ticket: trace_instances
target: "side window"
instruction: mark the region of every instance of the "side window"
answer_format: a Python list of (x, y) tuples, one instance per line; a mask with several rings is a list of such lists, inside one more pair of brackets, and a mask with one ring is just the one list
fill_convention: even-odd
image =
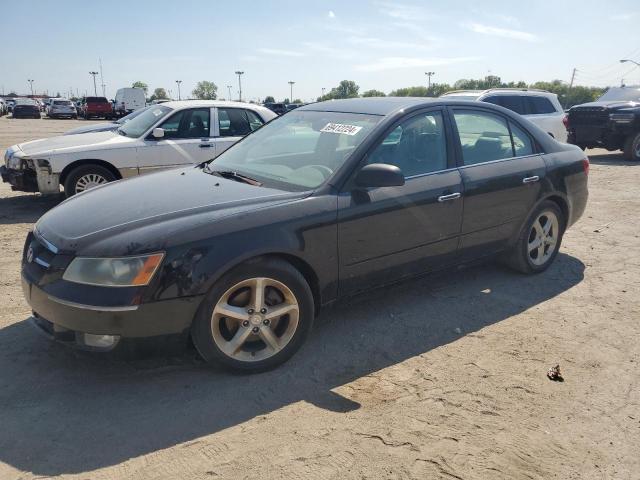
[(486, 97), (483, 101), (488, 103), (492, 103), (503, 107), (513, 111), (519, 114), (525, 114), (525, 106), (523, 102), (523, 97), (516, 95), (495, 95), (497, 96)]
[(250, 110), (245, 110), (245, 112), (248, 118), (249, 124), (251, 131), (254, 131), (261, 127), (264, 123), (264, 122), (261, 117), (260, 117), (254, 112)]
[(527, 98), (529, 106), (529, 110), (530, 114), (546, 114), (555, 113), (556, 109), (548, 98), (537, 96), (532, 96)]
[(210, 109), (206, 108), (200, 109), (188, 109), (179, 111), (164, 122), (161, 126), (165, 132), (164, 139), (177, 139), (200, 138), (209, 136)]
[(510, 126), (512, 135), (514, 151), (516, 156), (520, 156), (533, 155), (534, 151), (533, 145), (530, 137), (519, 127), (512, 122), (510, 122)]
[(252, 129), (246, 113), (246, 110), (237, 108), (218, 108), (218, 112), (220, 135), (221, 137), (236, 136), (243, 136), (251, 133)]
[(513, 153), (510, 134), (506, 122), (502, 117), (487, 112), (455, 110), (454, 117), (461, 141), (464, 165), (472, 165), (489, 161), (513, 157)]
[(387, 136), (369, 157), (368, 163), (384, 163), (398, 166), (406, 177), (438, 171), (447, 168), (447, 156), (445, 130), (441, 112), (430, 112), (425, 114), (421, 114), (403, 122), (391, 132)]

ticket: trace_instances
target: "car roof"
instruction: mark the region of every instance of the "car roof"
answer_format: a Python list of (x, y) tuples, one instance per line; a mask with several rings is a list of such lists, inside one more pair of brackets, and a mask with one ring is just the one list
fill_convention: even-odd
[(170, 101), (159, 104), (174, 109), (180, 109), (190, 107), (225, 107), (248, 108), (263, 110), (261, 109), (269, 110), (261, 105), (242, 102), (215, 100), (183, 100), (179, 101)]
[(330, 100), (322, 102), (305, 105), (296, 109), (296, 111), (321, 111), (368, 114), (385, 116), (398, 110), (421, 105), (427, 105), (439, 102), (442, 104), (443, 100), (438, 98), (414, 97), (369, 97), (365, 98), (361, 98)]
[(456, 90), (447, 92), (442, 95), (442, 97), (451, 96), (482, 96), (490, 94), (493, 95), (511, 95), (534, 96), (554, 96), (555, 94), (546, 90), (522, 88), (490, 88), (492, 89), (480, 90)]

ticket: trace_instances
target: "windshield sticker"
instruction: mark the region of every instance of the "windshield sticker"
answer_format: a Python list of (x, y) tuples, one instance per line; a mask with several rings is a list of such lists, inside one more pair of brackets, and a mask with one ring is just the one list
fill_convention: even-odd
[(359, 126), (334, 123), (329, 123), (319, 131), (323, 132), (332, 133), (344, 134), (352, 136), (356, 135), (363, 127)]
[(157, 109), (153, 111), (153, 115), (157, 117), (158, 116), (159, 116), (164, 112), (160, 109)]

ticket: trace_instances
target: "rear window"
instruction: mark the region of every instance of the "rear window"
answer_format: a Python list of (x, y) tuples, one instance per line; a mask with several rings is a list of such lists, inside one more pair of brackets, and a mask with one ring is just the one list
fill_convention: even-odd
[(69, 106), (73, 104), (70, 101), (66, 100), (57, 100), (52, 103), (55, 105)]
[(546, 114), (553, 113), (557, 112), (550, 100), (544, 97), (533, 96), (525, 98), (528, 105), (529, 114)]
[(109, 103), (106, 97), (87, 97), (86, 100), (87, 103)]
[(488, 97), (483, 100), (485, 102), (492, 103), (503, 107), (513, 111), (519, 114), (526, 114), (525, 105), (523, 101), (525, 97), (517, 95), (498, 95), (494, 96)]

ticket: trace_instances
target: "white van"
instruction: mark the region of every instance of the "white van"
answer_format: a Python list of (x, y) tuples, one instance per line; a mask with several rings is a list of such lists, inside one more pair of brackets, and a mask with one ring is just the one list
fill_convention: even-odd
[(144, 90), (137, 88), (122, 88), (117, 90), (115, 98), (114, 113), (118, 116), (124, 116), (138, 109), (146, 107), (146, 99)]

